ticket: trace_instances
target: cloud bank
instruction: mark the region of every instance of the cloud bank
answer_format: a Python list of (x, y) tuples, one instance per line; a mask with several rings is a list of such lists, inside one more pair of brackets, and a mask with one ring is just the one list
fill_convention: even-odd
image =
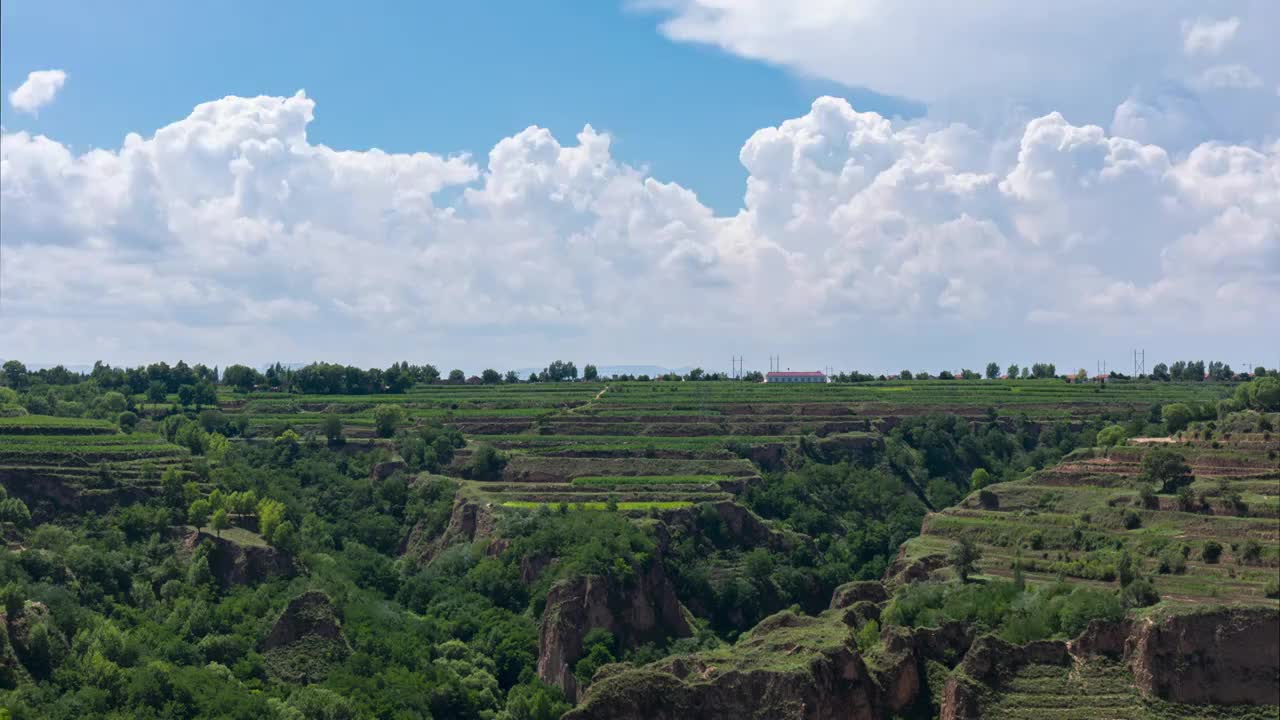
[(200, 105), (187, 117), (145, 136), (130, 134), (119, 148), (76, 154), (53, 138), (8, 131), (0, 141), (0, 198), (4, 220), (0, 344), (10, 358), (133, 361), (182, 355), (219, 362), (324, 359), (373, 363), (402, 357), (462, 363), (528, 365), (559, 354), (609, 361), (650, 358), (707, 362), (738, 347), (795, 348), (803, 356), (875, 366), (914, 352), (893, 342), (939, 343), (959, 362), (971, 353), (964, 341), (997, 330), (1050, 352), (1079, 347), (1080, 334), (1172, 333), (1183, 339), (1225, 338), (1258, 347), (1258, 319), (1280, 306), (1280, 143), (1252, 147), (1208, 141), (1181, 155), (1047, 113), (994, 140), (963, 124), (900, 123), (823, 96), (804, 115), (758, 131), (745, 141), (739, 156), (748, 173), (742, 209), (719, 217), (681, 185), (660, 181), (612, 157), (609, 137), (587, 126), (567, 145), (537, 126), (499, 141), (483, 161), (474, 157), (336, 150), (307, 140), (316, 102), (300, 93), (291, 97), (230, 97)]
[(64, 71), (55, 69), (30, 72), (24, 83), (9, 94), (9, 101), (12, 107), (19, 111), (34, 114), (41, 108), (49, 104), (55, 99), (56, 95), (66, 81), (67, 75)]

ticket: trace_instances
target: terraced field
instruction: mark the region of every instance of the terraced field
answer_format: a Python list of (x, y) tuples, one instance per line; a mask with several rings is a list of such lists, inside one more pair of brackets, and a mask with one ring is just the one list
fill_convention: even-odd
[(105, 421), (54, 417), (27, 416), (14, 418), (0, 418), (0, 474), (11, 493), (23, 499), (37, 518), (69, 511), (105, 511), (115, 504), (126, 503), (158, 492), (162, 475), (167, 468), (176, 467), (185, 473), (189, 465), (189, 452), (153, 433), (122, 434), (116, 425)]
[[(962, 504), (927, 518), (922, 536), (909, 542), (908, 553), (914, 557), (944, 553), (952, 542), (966, 536), (982, 546), (982, 570), (991, 575), (1010, 575), (1018, 557), (1029, 578), (1051, 579), (1061, 574), (1074, 580), (1114, 585), (1120, 549), (1128, 550), (1144, 574), (1149, 574), (1164, 600), (1178, 603), (1235, 602), (1252, 604), (1276, 602), (1265, 597), (1265, 587), (1276, 579), (1280, 564), (1280, 439), (1269, 433), (1250, 433), (1175, 443), (1144, 443), (1134, 446), (1080, 451), (1024, 480), (993, 485), (967, 498)], [(1184, 455), (1194, 474), (1189, 499), (1158, 493), (1145, 504), (1140, 497), (1142, 457), (1157, 447), (1171, 447)], [(1213, 542), (1222, 547), (1219, 557), (1205, 548)]]
[(803, 437), (871, 437), (890, 430), (904, 418), (941, 411), (980, 421), (996, 416), (1008, 422), (1043, 422), (1075, 418), (1119, 416), (1164, 401), (1213, 402), (1224, 394), (1220, 386), (1159, 383), (1117, 383), (1101, 386), (1046, 381), (975, 381), (881, 382), (852, 385), (789, 386), (736, 382), (595, 382), (504, 385), (429, 385), (395, 395), (292, 395), (280, 393), (220, 393), (220, 409), (229, 416), (244, 415), (250, 436), (270, 438), (289, 428), (302, 435), (319, 433), (326, 416), (339, 416), (347, 442), (380, 444), (375, 428), (377, 408), (391, 404), (403, 407), (406, 425), (441, 423), (458, 428), (469, 441), (445, 473), (459, 477), (477, 444), (490, 444), (510, 458), (499, 480), (463, 482), (467, 493), (506, 508), (563, 504), (590, 508), (614, 500), (619, 510), (643, 510), (661, 504), (725, 500), (760, 478), (759, 467), (777, 467)]

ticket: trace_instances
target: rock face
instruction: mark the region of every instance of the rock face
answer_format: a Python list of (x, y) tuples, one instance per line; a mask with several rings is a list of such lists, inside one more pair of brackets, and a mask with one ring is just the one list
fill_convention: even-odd
[[(690, 717), (705, 720), (870, 720), (884, 716), (877, 702), (877, 690), (858, 654), (838, 637), (833, 638), (823, 630), (838, 628), (838, 621), (783, 612), (766, 619), (738, 643), (732, 665), (721, 666), (713, 657), (700, 655), (679, 657), (641, 668), (599, 678), (580, 706), (564, 716), (564, 720), (683, 720)], [(810, 646), (803, 640), (812, 635), (817, 644)]]
[(1280, 700), (1280, 615), (1273, 608), (1234, 608), (1138, 621), (1124, 644), (1138, 688), (1145, 694), (1175, 702), (1193, 704), (1241, 704), (1278, 705)]
[(342, 631), (337, 612), (328, 596), (318, 591), (308, 591), (292, 600), (275, 623), (263, 644), (264, 656), (268, 669), (272, 675), (289, 682), (303, 683), (320, 681), (335, 664), (350, 654), (351, 648)]
[(857, 581), (844, 584), (836, 588), (833, 594), (830, 607), (834, 609), (842, 609), (860, 602), (882, 603), (888, 600), (888, 596), (883, 584), (877, 581)]
[(572, 667), (583, 654), (583, 638), (593, 629), (602, 628), (612, 633), (621, 647), (634, 647), (643, 643), (660, 641), (667, 637), (686, 637), (693, 633), (670, 580), (666, 576), (659, 561), (655, 560), (639, 576), (623, 584), (600, 576), (577, 577), (559, 582), (550, 589), (541, 622), (537, 674), (544, 682), (560, 687), (569, 699), (576, 699), (578, 690)]
[(183, 540), (185, 549), (190, 552), (205, 541), (211, 545), (209, 556), (210, 569), (216, 580), (224, 587), (234, 585), (249, 585), (273, 579), (293, 577), (298, 572), (293, 558), (288, 554), (269, 546), (244, 545), (208, 533), (191, 531)]
[(397, 459), (380, 462), (376, 464), (371, 468), (370, 479), (375, 482), (380, 482), (388, 478), (396, 472), (405, 471), (408, 465), (402, 460)]
[(428, 564), (444, 550), (456, 543), (470, 542), (492, 536), (496, 527), (496, 517), (490, 508), (480, 503), (459, 497), (454, 504), (449, 522), (442, 532), (434, 536), (420, 523), (411, 530), (401, 547), (401, 553), (413, 559), (422, 565)]

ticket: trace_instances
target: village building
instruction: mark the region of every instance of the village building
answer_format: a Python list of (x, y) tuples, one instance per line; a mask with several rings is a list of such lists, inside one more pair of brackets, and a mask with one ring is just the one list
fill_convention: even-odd
[(828, 382), (827, 376), (823, 372), (817, 371), (774, 371), (766, 374), (765, 379), (765, 383), (823, 383)]

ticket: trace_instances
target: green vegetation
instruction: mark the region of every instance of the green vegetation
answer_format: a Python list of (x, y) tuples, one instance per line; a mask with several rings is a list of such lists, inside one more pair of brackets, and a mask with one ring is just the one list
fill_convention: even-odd
[[(100, 365), (87, 375), (6, 365), (0, 403), (0, 518), (12, 551), (0, 556), (0, 594), (8, 627), (23, 629), (0, 646), (0, 710), (16, 718), (141, 717), (311, 718), (420, 717), (513, 720), (557, 718), (570, 707), (561, 691), (538, 680), (539, 637), (550, 591), (593, 577), (595, 591), (620, 595), (667, 583), (692, 626), (689, 638), (582, 627), (582, 653), (564, 660), (579, 684), (605, 687), (670, 654), (693, 652), (718, 667), (804, 673), (815, 656), (854, 643), (874, 660), (884, 629), (968, 622), (1013, 642), (1072, 637), (1090, 620), (1214, 602), (1274, 605), (1280, 550), (1274, 382), (1233, 383), (1220, 367), (1201, 368), (1201, 378), (1067, 383), (1043, 362), (1006, 381), (961, 371), (955, 379), (880, 380), (854, 372), (827, 386), (786, 386), (719, 380), (701, 371), (657, 381), (601, 378), (594, 366), (557, 360), (527, 381), (491, 368), (474, 377), (401, 362), (382, 370), (319, 363), (299, 369), (163, 365), (121, 370)], [(898, 574), (909, 579), (874, 620), (851, 627), (829, 604), (836, 587)], [(310, 619), (340, 626), (340, 638), (316, 632), (277, 648), (267, 642), (289, 602), (316, 589), (333, 603)], [(1005, 695), (1026, 698), (1068, 687), (1031, 668), (984, 703), (1006, 709)], [(1115, 707), (1149, 707), (1116, 690)], [(1110, 668), (1081, 670), (1113, 683)]]

